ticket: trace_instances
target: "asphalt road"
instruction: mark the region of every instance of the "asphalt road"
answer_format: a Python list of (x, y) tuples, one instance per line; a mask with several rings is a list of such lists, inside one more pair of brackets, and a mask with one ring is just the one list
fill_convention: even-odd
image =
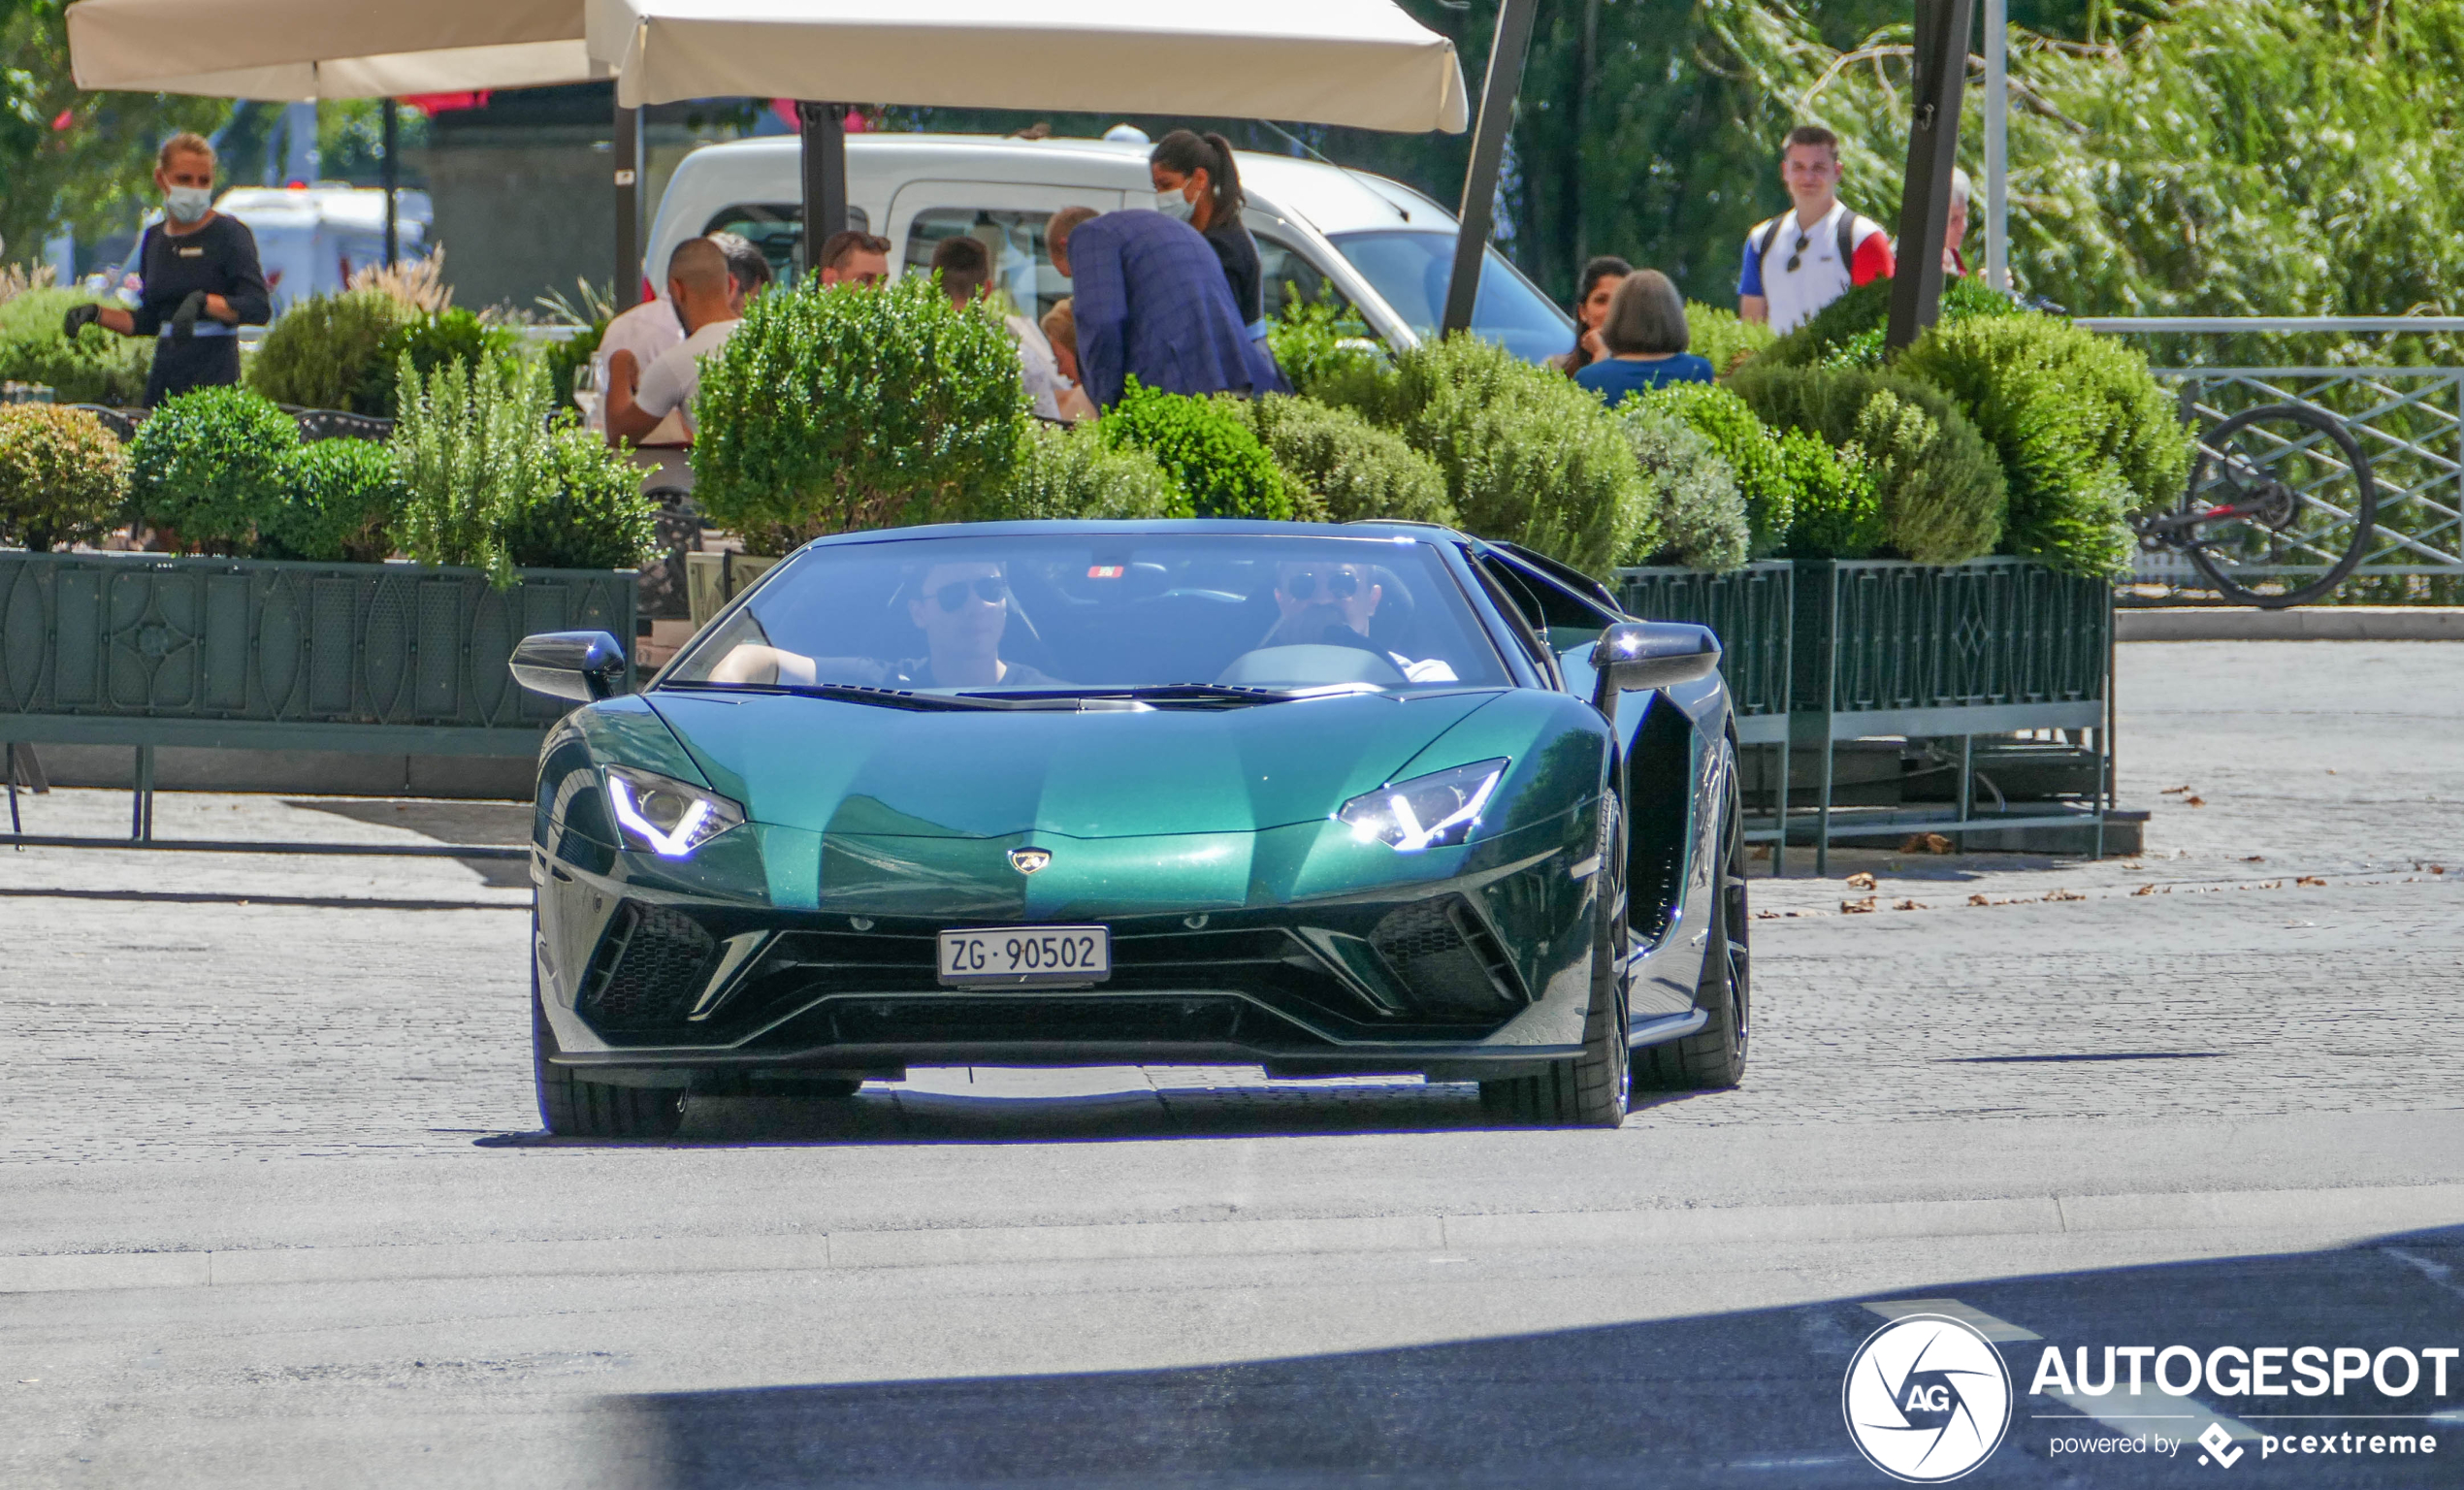
[[(542, 1142), (528, 1085), (519, 864), (32, 851), (0, 855), (0, 1485), (948, 1485), (1885, 1484), (1842, 1425), (1841, 1377), (1862, 1340), (1911, 1303), (1981, 1323), (2018, 1378), (2010, 1434), (1971, 1483), (2135, 1484), (2203, 1474), (2197, 1432), (2219, 1422), (2237, 1476), (2296, 1485), (2464, 1484), (2464, 1360), (2441, 1396), (2355, 1382), (2322, 1399), (2031, 1393), (2041, 1351), (2109, 1345), (2464, 1347), (2464, 646), (2312, 642), (2124, 647), (2122, 790), (2156, 813), (2144, 858), (2093, 865), (2009, 856), (1834, 855), (1832, 878), (1756, 882), (1757, 1049), (1742, 1089), (1653, 1101), (1614, 1134), (1492, 1129), (1466, 1088), (1391, 1082), (1265, 1083), (1254, 1070), (930, 1071), (835, 1107), (697, 1099), (673, 1146)], [(518, 811), (167, 796), (159, 833), (479, 840), (521, 834)], [(2260, 1438), (2363, 1430), (2441, 1437), (2436, 1453), (2261, 1451)], [(65, 791), (24, 803), (30, 831), (110, 830), (125, 798)], [(2079, 1451), (2156, 1438), (2174, 1452)]]

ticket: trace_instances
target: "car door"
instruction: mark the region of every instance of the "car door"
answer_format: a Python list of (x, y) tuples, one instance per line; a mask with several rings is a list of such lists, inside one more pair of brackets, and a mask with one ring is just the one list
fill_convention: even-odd
[(993, 282), (1020, 311), (1037, 319), (1071, 293), (1069, 282), (1054, 268), (1043, 231), (1052, 213), (1066, 206), (1083, 205), (1104, 212), (1120, 209), (1123, 193), (1117, 189), (1026, 183), (923, 179), (903, 183), (892, 198), (887, 226), (892, 241), (893, 263), (903, 272), (928, 273), (934, 250), (943, 239), (963, 234), (976, 237), (992, 255)]

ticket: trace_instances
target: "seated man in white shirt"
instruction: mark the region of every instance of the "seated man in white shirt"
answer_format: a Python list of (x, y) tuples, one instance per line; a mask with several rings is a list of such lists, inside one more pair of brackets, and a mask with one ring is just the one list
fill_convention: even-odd
[(628, 389), (621, 379), (611, 378), (604, 398), (610, 440), (643, 441), (670, 412), (679, 415), (689, 438), (693, 431), (691, 405), (698, 385), (700, 357), (722, 345), (739, 323), (734, 284), (724, 250), (709, 239), (696, 238), (678, 244), (668, 264), (668, 299), (687, 334), (683, 340), (660, 355), (642, 373), (637, 388)]

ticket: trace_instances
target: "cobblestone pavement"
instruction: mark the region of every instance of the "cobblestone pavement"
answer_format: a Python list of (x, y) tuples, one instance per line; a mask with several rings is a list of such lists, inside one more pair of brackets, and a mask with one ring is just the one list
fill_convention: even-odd
[[(2155, 811), (2145, 857), (2094, 864), (2018, 856), (1833, 855), (1832, 879), (1756, 880), (1756, 1050), (1741, 1091), (1656, 1104), (1630, 1128), (2099, 1115), (2115, 1118), (2453, 1109), (2464, 926), (2464, 647), (2433, 643), (2134, 644), (2122, 648), (2122, 798)], [(473, 1139), (534, 1129), (523, 1003), (526, 886), (516, 862), (341, 859), (33, 850), (0, 854), (0, 910), (13, 933), (0, 977), (0, 1050), (14, 1099), (0, 1109), (0, 1166), (91, 1160), (392, 1153), (471, 1154)], [(1475, 1126), (1470, 1088), (1396, 1082), (1266, 1083), (1254, 1068), (1054, 1073), (925, 1072), (838, 1111), (748, 1101), (696, 1101), (687, 1138), (968, 1135), (1004, 1121), (970, 1095), (1037, 1095), (1036, 1129), (1065, 1134)], [(526, 812), (466, 804), (308, 803), (185, 794), (161, 799), (159, 834), (518, 842)], [(125, 824), (124, 796), (64, 790), (21, 802), (31, 831), (113, 831)]]

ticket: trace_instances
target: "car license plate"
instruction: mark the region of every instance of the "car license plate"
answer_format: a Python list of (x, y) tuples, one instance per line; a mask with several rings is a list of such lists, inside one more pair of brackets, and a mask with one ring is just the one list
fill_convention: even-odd
[(1109, 978), (1109, 927), (1100, 925), (950, 929), (939, 933), (938, 979), (945, 986), (1029, 986), (1099, 982)]

